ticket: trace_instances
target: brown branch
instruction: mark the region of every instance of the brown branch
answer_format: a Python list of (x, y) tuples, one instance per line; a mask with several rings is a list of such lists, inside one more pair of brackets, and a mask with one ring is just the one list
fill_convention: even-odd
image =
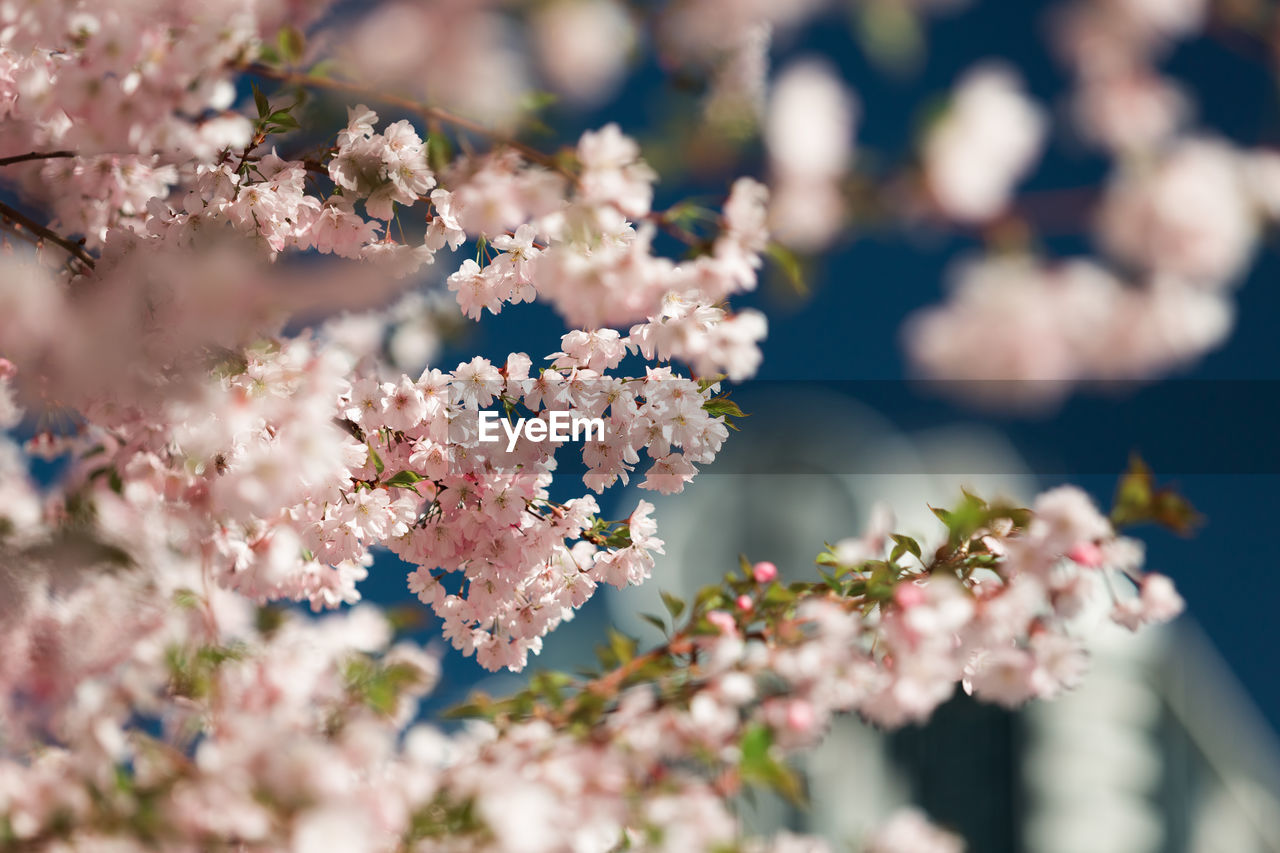
[(638, 655), (611, 671), (582, 685), (581, 694), (589, 693), (608, 698), (617, 693), (626, 683), (629, 678), (649, 664), (665, 657), (690, 653), (694, 649), (691, 634), (681, 631), (662, 644), (644, 653)]
[(691, 635), (683, 631), (676, 634), (660, 645), (636, 656), (612, 670), (577, 686), (577, 692), (560, 707), (553, 710), (534, 711), (535, 716), (541, 715), (554, 725), (562, 726), (568, 723), (581, 706), (583, 698), (589, 695), (609, 699), (620, 691), (631, 677), (650, 664), (669, 656), (688, 654), (694, 649)]
[(0, 218), (20, 228), (25, 229), (35, 235), (41, 240), (50, 242), (59, 246), (79, 260), (87, 267), (91, 269), (95, 266), (94, 258), (78, 243), (65, 238), (33, 220), (7, 204), (0, 202)]
[(0, 158), (0, 167), (30, 161), (63, 158), (71, 158), (77, 156), (73, 151), (60, 150), (49, 152), (31, 152), (24, 154)]
[(356, 83), (275, 68), (259, 63), (236, 66), (239, 71), (284, 83), (303, 87), (343, 92), (371, 101), (379, 102), (418, 115), (428, 122), (443, 122), (479, 135), (498, 145), (510, 147), (529, 160), (576, 181), (575, 176), (553, 157), (526, 144), (510, 138), (477, 122), (458, 115), (442, 108), (425, 105), (410, 99), (378, 91)]
[(21, 240), (35, 248), (40, 248), (40, 240), (35, 236), (18, 226), (0, 217), (0, 227), (4, 232), (13, 236)]

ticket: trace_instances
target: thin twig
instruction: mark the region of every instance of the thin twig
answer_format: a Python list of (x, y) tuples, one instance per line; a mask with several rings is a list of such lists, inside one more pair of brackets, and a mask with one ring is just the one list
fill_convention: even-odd
[(442, 108), (425, 105), (410, 99), (378, 91), (355, 83), (280, 69), (258, 63), (239, 66), (240, 71), (291, 85), (345, 92), (371, 101), (380, 102), (420, 116), (428, 122), (443, 122), (479, 135), (496, 144), (510, 147), (531, 161), (573, 179), (576, 177), (553, 157), (526, 144), (510, 138), (477, 122), (455, 114)]
[(56, 244), (74, 256), (90, 269), (94, 267), (95, 263), (94, 259), (80, 244), (65, 238), (31, 219), (17, 210), (0, 201), (0, 217), (36, 235), (41, 239)]
[(60, 150), (49, 152), (31, 152), (24, 154), (0, 158), (0, 166), (5, 166), (29, 161), (49, 159), (70, 158), (77, 156), (73, 151)]

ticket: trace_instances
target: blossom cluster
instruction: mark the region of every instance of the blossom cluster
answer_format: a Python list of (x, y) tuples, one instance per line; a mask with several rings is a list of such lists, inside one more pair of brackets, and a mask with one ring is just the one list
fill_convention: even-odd
[[(260, 602), (282, 598), (308, 601), (317, 609), (355, 602), (376, 546), (386, 546), (419, 568), (410, 576), (410, 587), (443, 618), (446, 637), (490, 668), (520, 668), (548, 631), (587, 600), (599, 582), (622, 586), (643, 582), (661, 545), (643, 500), (624, 523), (603, 522), (592, 495), (553, 504), (548, 495), (559, 446), (527, 441), (512, 449), (478, 443), (476, 411), (499, 402), (547, 419), (553, 410), (605, 419), (604, 439), (581, 444), (585, 486), (597, 493), (633, 475), (644, 451), (650, 461), (640, 488), (675, 493), (715, 456), (728, 434), (724, 414), (715, 414), (718, 384), (678, 377), (669, 367), (651, 368), (643, 379), (617, 378), (603, 373), (626, 352), (618, 333), (567, 334), (550, 367), (530, 379), (531, 359), (516, 353), (501, 369), (478, 357), (448, 373), (432, 368), (418, 377), (381, 382), (375, 377), (347, 380), (349, 365), (335, 348), (302, 338), (250, 347), (218, 367), (219, 375), (193, 395), (138, 408), (98, 406), (98, 417), (77, 436), (58, 439), (43, 452), (75, 455), (65, 488), (100, 515), (106, 503), (130, 517), (189, 558), (199, 556), (210, 579)], [(440, 572), (465, 573), (468, 592), (445, 595)], [(39, 505), (5, 509), (9, 521), (41, 515)], [(168, 558), (158, 553), (149, 561), (162, 573)]]
[[(660, 43), (679, 63), (707, 69), (709, 122), (729, 112), (759, 124), (769, 157), (773, 193), (770, 214), (777, 238), (799, 251), (818, 252), (842, 234), (841, 223), (927, 225), (978, 235), (984, 245), (978, 257), (959, 261), (945, 303), (918, 312), (902, 329), (902, 344), (918, 374), (940, 380), (991, 380), (979, 395), (1005, 404), (1058, 402), (1080, 383), (1162, 376), (1194, 363), (1225, 341), (1234, 326), (1234, 291), (1278, 214), (1279, 156), (1274, 148), (1245, 144), (1206, 124), (1196, 108), (1194, 86), (1164, 68), (1177, 43), (1209, 34), (1263, 48), (1267, 25), (1260, 18), (1218, 9), (1203, 0), (1071, 0), (1045, 15), (1050, 46), (1068, 73), (1064, 110), (1050, 109), (1056, 97), (1027, 87), (1015, 66), (986, 59), (959, 74), (943, 103), (925, 102), (915, 155), (886, 168), (873, 157), (852, 163), (854, 99), (820, 62), (797, 60), (769, 80), (767, 44), (773, 36), (828, 13), (832, 5), (818, 0), (771, 4), (691, 0), (673, 5), (658, 27)], [(1027, 189), (1051, 146), (1055, 157), (1085, 149), (1102, 156), (1109, 170), (1101, 188)], [(1051, 258), (1039, 239), (1065, 232), (1090, 237), (1097, 254)], [(916, 15), (958, 3), (893, 3), (893, 24), (921, 37)], [(974, 329), (1002, 328), (995, 341)], [(961, 383), (961, 397), (976, 385)]]
[[(691, 685), (684, 674), (655, 690), (643, 684), (621, 694), (615, 736), (640, 751), (676, 756), (703, 751), (728, 760), (749, 748), (744, 738), (758, 738), (787, 751), (815, 745), (835, 713), (853, 711), (884, 727), (924, 720), (960, 686), (980, 700), (1014, 708), (1034, 698), (1050, 699), (1077, 685), (1088, 667), (1086, 637), (1105, 619), (1132, 628), (1173, 619), (1184, 606), (1166, 576), (1141, 572), (1141, 543), (1119, 536), (1083, 493), (1071, 486), (1041, 494), (1030, 513), (969, 500), (946, 516), (952, 534), (931, 559), (920, 559), (920, 544), (875, 525), (865, 536), (836, 543), (818, 561), (833, 570), (825, 585), (781, 587), (773, 581), (778, 572), (771, 563), (759, 563), (723, 593), (701, 598), (700, 630), (689, 638), (705, 660)], [(910, 554), (921, 569), (904, 568), (900, 561)]]
[[(711, 461), (728, 435), (724, 415), (711, 415), (713, 386), (674, 376), (669, 368), (650, 369), (644, 379), (628, 380), (604, 374), (626, 351), (618, 334), (568, 333), (552, 366), (531, 379), (529, 358), (514, 354), (501, 369), (478, 357), (447, 374), (431, 369), (415, 382), (404, 376), (398, 384), (359, 379), (343, 402), (345, 418), (368, 440), (369, 456), (362, 468), (353, 470), (354, 491), (321, 525), (342, 533), (319, 544), (322, 560), (350, 559), (344, 548), (360, 549), (363, 543), (380, 542), (416, 568), (408, 586), (441, 617), (446, 638), (488, 668), (523, 668), (529, 652), (541, 649), (541, 638), (590, 598), (601, 582), (621, 587), (645, 581), (663, 544), (650, 517), (653, 507), (642, 500), (625, 522), (604, 522), (592, 495), (554, 503), (547, 493), (563, 442), (520, 441), (509, 446), (481, 443), (476, 412), (497, 402), (547, 422), (553, 412), (604, 420), (605, 434), (580, 445), (585, 485), (597, 493), (630, 476), (644, 451), (651, 462), (639, 487), (669, 494), (681, 491), (700, 465)], [(452, 594), (441, 581), (452, 571), (465, 575), (465, 590)]]
[[(616, 124), (585, 133), (564, 163), (493, 135), (490, 151), (455, 150), (445, 132), (420, 130), (455, 118), (432, 107), (398, 107), (416, 118), (385, 122), (363, 102), (347, 107), (347, 123), (314, 150), (300, 152), (286, 138), (303, 133), (304, 108), (254, 91), (254, 117), (234, 109), (234, 79), (247, 70), (270, 75), (268, 37), (296, 54), (301, 31), (325, 10), (246, 4), (227, 20), (172, 4), (130, 4), (108, 16), (59, 3), (6, 19), (4, 148), (34, 153), (9, 165), (27, 201), (58, 185), (50, 226), (84, 237), (79, 244), (38, 239), (37, 263), (20, 253), (7, 256), (0, 291), (0, 340), (6, 360), (5, 417), (74, 410), (75, 429), (43, 431), (30, 449), (71, 460), (61, 488), (98, 516), (110, 510), (148, 527), (149, 568), (198, 559), (207, 580), (258, 601), (301, 600), (318, 609), (356, 602), (375, 547), (388, 546), (417, 566), (410, 587), (442, 616), (447, 637), (489, 667), (522, 667), (542, 636), (588, 599), (598, 583), (641, 583), (660, 544), (643, 501), (624, 522), (603, 522), (593, 496), (549, 504), (555, 448), (524, 448), (495, 460), (461, 436), (461, 414), (492, 403), (608, 417), (607, 438), (582, 448), (587, 487), (597, 493), (630, 477), (646, 452), (643, 488), (675, 493), (715, 456), (727, 434), (716, 381), (751, 377), (759, 364), (764, 315), (729, 308), (727, 297), (754, 288), (766, 241), (766, 188), (746, 177), (736, 182), (704, 247), (678, 262), (653, 251), (665, 213), (651, 209), (656, 175)], [(298, 333), (298, 320), (375, 307), (396, 294), (393, 278), (410, 276), (471, 240), (478, 252), (446, 279), (465, 315), (534, 299), (552, 303), (573, 327), (548, 367), (531, 376), (532, 360), (522, 354), (399, 376), (337, 323)], [(648, 362), (641, 376), (610, 375), (630, 353)], [(464, 574), (463, 590), (445, 595), (440, 574)], [(75, 97), (95, 87), (121, 88), (121, 99)], [(323, 91), (348, 84), (301, 74), (302, 84)], [(366, 314), (374, 335), (388, 323), (376, 311)], [(5, 517), (32, 519), (32, 509), (16, 505)], [(301, 255), (339, 258), (319, 267)]]
[[(1075, 77), (1069, 118), (1075, 134), (1115, 158), (1102, 194), (1081, 212), (1107, 262), (1084, 257), (1052, 262), (1019, 251), (1010, 257), (994, 254), (968, 262), (959, 269), (947, 303), (920, 311), (903, 330), (906, 347), (921, 374), (939, 379), (1010, 380), (988, 385), (988, 391), (1022, 403), (1057, 402), (1078, 382), (1156, 377), (1193, 362), (1226, 340), (1235, 319), (1230, 293), (1246, 272), (1266, 226), (1276, 221), (1278, 156), (1272, 149), (1249, 149), (1193, 125), (1190, 90), (1157, 68), (1175, 41), (1193, 36), (1207, 22), (1207, 4), (1198, 0), (1159, 3), (1078, 0), (1062, 10), (1053, 31), (1060, 53)], [(950, 108), (924, 141), (924, 165), (929, 186), (946, 215), (962, 221), (1017, 215), (1012, 183), (1030, 170), (1047, 139), (1044, 113), (1029, 97), (1016, 91), (1007, 70), (997, 76), (988, 70), (974, 73), (960, 83)], [(996, 341), (971, 335), (978, 326), (1008, 330)], [(1080, 208), (1082, 199), (1067, 197), (1047, 201), (1067, 209)]]
[[(573, 97), (589, 101), (618, 80), (624, 57), (566, 29), (640, 42), (640, 21), (615, 0), (551, 0), (529, 9), (531, 44), (507, 37), (519, 3), (390, 1), (353, 23), (339, 5), (319, 0), (117, 0), (0, 4), (0, 168), (17, 204), (0, 206), (0, 644), (0, 845), (6, 849), (501, 850), (826, 851), (824, 842), (798, 836), (746, 839), (726, 800), (747, 785), (803, 796), (786, 754), (816, 743), (832, 714), (852, 711), (884, 727), (924, 719), (960, 685), (980, 699), (1010, 706), (1070, 689), (1084, 670), (1083, 620), (1099, 607), (1128, 628), (1172, 618), (1183, 605), (1167, 578), (1141, 572), (1141, 548), (1070, 487), (1044, 494), (1027, 510), (965, 498), (935, 549), (878, 527), (823, 554), (824, 583), (783, 585), (771, 563), (757, 563), (688, 604), (672, 599), (668, 641), (649, 651), (616, 634), (597, 678), (540, 673), (515, 697), (476, 701), (460, 713), (484, 719), (452, 733), (416, 721), (441, 666), (360, 595), (380, 548), (413, 566), (406, 582), (453, 646), (489, 669), (519, 670), (599, 587), (642, 584), (665, 546), (645, 500), (622, 519), (603, 519), (596, 496), (619, 483), (675, 494), (717, 456), (739, 411), (722, 385), (757, 373), (765, 315), (729, 303), (755, 288), (775, 231), (800, 248), (826, 247), (841, 234), (857, 102), (822, 66), (798, 65), (767, 98), (771, 33), (827, 11), (823, 0), (683, 0), (663, 10), (650, 29), (670, 61), (707, 73), (706, 119), (720, 125), (763, 118), (773, 190), (747, 176), (733, 180), (718, 209), (654, 206), (658, 176), (633, 138), (609, 123), (548, 154), (520, 140), (525, 63)], [(1060, 272), (1031, 259), (987, 261), (966, 274), (955, 303), (918, 321), (925, 370), (968, 369), (1039, 378), (1150, 373), (1212, 345), (1230, 325), (1222, 289), (1241, 274), (1259, 232), (1256, 211), (1280, 212), (1275, 156), (1174, 133), (1175, 122), (1147, 110), (1145, 132), (1111, 126), (1129, 112), (1080, 100), (1102, 145), (1149, 154), (1123, 165), (1103, 200), (1106, 250), (1144, 281), (1138, 290), (1086, 261)], [(934, 211), (973, 226), (1002, 216), (1045, 139), (1044, 118), (1009, 71), (986, 69), (967, 76), (923, 147), (921, 186)], [(454, 325), (536, 301), (552, 306), (569, 328), (539, 365), (525, 352), (440, 365), (436, 345)], [(548, 421), (560, 413), (602, 420), (605, 435), (582, 442), (482, 443), (480, 413)], [(865, 839), (868, 853), (953, 853), (961, 842), (908, 810)], [(1131, 43), (1150, 57), (1199, 17), (1098, 0), (1093, 12), (1123, 7)], [(553, 500), (554, 475), (571, 452), (585, 470), (580, 496)], [(1136, 498), (1124, 511), (1142, 521), (1153, 509)], [(54, 471), (39, 485), (29, 471), (37, 458)]]
[[(243, 596), (203, 583), (197, 560), (158, 577), (129, 561), (145, 552), (138, 542), (101, 542), (110, 514), (86, 525), (106, 569), (69, 575), (5, 572), (8, 655), (0, 672), (7, 744), (41, 744), (32, 760), (0, 758), (0, 833), (25, 850), (152, 845), (183, 851), (231, 841), (260, 849), (306, 849), (327, 844), (346, 850), (608, 850), (620, 844), (651, 851), (732, 850), (826, 853), (825, 842), (784, 834), (768, 842), (744, 838), (724, 799), (745, 786), (769, 786), (792, 798), (804, 795), (785, 755), (817, 742), (833, 714), (852, 711), (888, 728), (925, 718), (961, 684), (979, 699), (1011, 706), (1071, 688), (1086, 669), (1090, 611), (1130, 627), (1174, 617), (1183, 604), (1163, 575), (1141, 572), (1141, 546), (1119, 535), (1082, 492), (1064, 487), (1040, 495), (1030, 511), (968, 498), (942, 516), (947, 534), (931, 558), (914, 539), (888, 532), (883, 517), (862, 537), (840, 541), (818, 558), (831, 572), (823, 582), (782, 584), (773, 563), (758, 562), (687, 604), (668, 599), (675, 620), (689, 612), (665, 644), (640, 654), (629, 641), (615, 642), (605, 673), (587, 682), (545, 672), (522, 694), (498, 702), (480, 697), (460, 713), (487, 718), (451, 735), (415, 721), (415, 707), (438, 679), (439, 662), (413, 643), (396, 640), (393, 623), (369, 604), (318, 619), (253, 605)], [(960, 840), (906, 810), (864, 840), (867, 853), (956, 853)], [(54, 560), (55, 550), (19, 534), (23, 559)], [(117, 607), (121, 618), (103, 618), (102, 603)]]

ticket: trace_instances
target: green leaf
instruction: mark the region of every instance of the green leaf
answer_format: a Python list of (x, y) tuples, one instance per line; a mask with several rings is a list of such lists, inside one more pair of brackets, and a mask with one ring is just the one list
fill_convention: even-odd
[(698, 388), (700, 393), (706, 393), (708, 389), (720, 383), (727, 378), (727, 374), (715, 374), (715, 375), (703, 377), (698, 380)]
[(1166, 489), (1158, 491), (1153, 502), (1153, 518), (1159, 524), (1180, 535), (1189, 535), (1203, 523), (1203, 518), (1186, 498), (1171, 490)]
[(625, 664), (634, 658), (638, 644), (636, 640), (611, 627), (608, 632), (610, 650), (616, 658), (618, 664)]
[(833, 591), (839, 593), (843, 592), (841, 583), (835, 576), (819, 570), (819, 573), (826, 585)]
[(378, 453), (376, 451), (370, 443), (368, 447), (370, 457), (374, 465), (375, 471), (379, 476), (384, 472), (384, 464)]
[(531, 678), (529, 691), (532, 696), (545, 701), (555, 708), (560, 708), (565, 703), (563, 689), (574, 683), (572, 677), (565, 673), (556, 671), (543, 671), (537, 673)]
[(258, 632), (265, 637), (269, 637), (284, 624), (286, 613), (285, 609), (277, 605), (266, 605), (258, 608), (255, 615), (255, 626)]
[(474, 691), (467, 702), (446, 710), (440, 715), (444, 719), (460, 719), (478, 717), (491, 717), (494, 704), (494, 700), (482, 691)]
[(965, 491), (961, 504), (947, 514), (946, 523), (950, 531), (949, 542), (954, 547), (970, 539), (971, 535), (992, 519), (986, 502)]
[(263, 119), (269, 114), (270, 110), (269, 101), (256, 84), (252, 84), (252, 91), (259, 119)]
[(718, 397), (707, 401), (703, 404), (702, 408), (712, 416), (748, 417), (735, 402), (726, 397)]
[(557, 103), (559, 99), (557, 95), (553, 93), (544, 91), (530, 91), (520, 98), (520, 108), (526, 112), (539, 112)]
[(308, 77), (319, 79), (327, 79), (330, 75), (330, 71), (335, 67), (336, 63), (332, 58), (324, 59), (311, 66), (306, 72)]
[(686, 604), (684, 600), (668, 592), (662, 591), (660, 594), (665, 607), (671, 615), (673, 620), (678, 620), (686, 608)]
[(700, 222), (714, 222), (720, 217), (715, 211), (691, 201), (683, 201), (672, 205), (665, 213), (664, 218), (669, 222), (685, 227), (693, 226)]
[(288, 109), (282, 109), (274, 112), (267, 116), (265, 121), (276, 126), (281, 129), (298, 129), (300, 126), (298, 122), (292, 115)]
[(383, 481), (383, 485), (391, 487), (406, 488), (413, 488), (414, 484), (425, 479), (423, 476), (415, 472), (407, 470), (402, 470)]
[(1171, 487), (1156, 487), (1153, 473), (1143, 460), (1135, 454), (1131, 458), (1129, 468), (1118, 484), (1110, 517), (1114, 526), (1121, 527), (1147, 523), (1154, 523), (1165, 527), (1180, 535), (1188, 535), (1202, 522), (1202, 518), (1189, 501)]
[(777, 759), (772, 752), (773, 738), (771, 730), (763, 724), (755, 724), (744, 732), (739, 744), (741, 758), (739, 767), (740, 775), (745, 782), (765, 785), (776, 791), (794, 805), (802, 806), (805, 801), (803, 785), (795, 772)]
[(652, 625), (665, 635), (667, 632), (667, 627), (665, 621), (660, 617), (653, 614), (645, 613), (641, 613), (639, 617)]
[(807, 296), (810, 291), (807, 284), (802, 262), (797, 255), (788, 248), (776, 242), (768, 245), (766, 252), (767, 256), (779, 267), (797, 294), (801, 296)]
[(904, 553), (910, 553), (918, 559), (921, 559), (922, 553), (921, 547), (917, 541), (910, 537), (898, 534), (889, 534), (896, 544), (891, 554), (890, 560), (895, 562)]
[(773, 582), (767, 588), (763, 597), (763, 603), (771, 605), (785, 605), (794, 603), (797, 597), (796, 593), (777, 582)]
[(865, 581), (864, 593), (867, 598), (878, 601), (885, 601), (892, 598), (897, 581), (897, 572), (888, 564), (878, 561), (870, 577)]
[(344, 670), (348, 691), (373, 710), (381, 714), (391, 714), (395, 709), (401, 694), (408, 688), (418, 683), (424, 675), (417, 667), (406, 663), (385, 664), (363, 655), (358, 655), (348, 661)]
[(288, 63), (294, 63), (300, 60), (305, 52), (305, 37), (296, 27), (286, 26), (281, 29), (277, 36), (277, 46), (281, 57)]
[(722, 608), (727, 604), (728, 600), (721, 589), (711, 584), (700, 589), (695, 600), (694, 610), (699, 614), (709, 610)]
[(1139, 456), (1133, 455), (1130, 460), (1129, 468), (1118, 483), (1111, 513), (1111, 520), (1116, 526), (1139, 523), (1149, 519), (1154, 491), (1154, 478), (1151, 470)]
[(438, 173), (446, 170), (453, 158), (453, 148), (448, 138), (440, 133), (430, 133), (427, 139), (427, 148), (428, 164), (433, 171)]
[(766, 725), (758, 723), (745, 730), (739, 744), (741, 756), (740, 764), (744, 774), (751, 772), (757, 772), (765, 767), (770, 761), (769, 750), (773, 742), (772, 733)]

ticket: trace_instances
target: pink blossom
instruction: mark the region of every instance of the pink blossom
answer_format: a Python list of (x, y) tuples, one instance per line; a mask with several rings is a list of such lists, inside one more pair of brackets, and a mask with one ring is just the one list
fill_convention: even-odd
[(756, 583), (762, 584), (768, 584), (778, 578), (778, 569), (774, 563), (766, 561), (761, 561), (756, 563), (752, 567), (752, 577)]
[(1030, 169), (1042, 146), (1045, 134), (1045, 119), (1040, 108), (1022, 92), (1017, 78), (1011, 71), (995, 66), (983, 66), (968, 72), (958, 84), (947, 112), (930, 132), (924, 148), (925, 169), (930, 191), (944, 213), (964, 221), (982, 221), (1000, 213), (1008, 201), (1013, 186)]
[(931, 824), (923, 813), (915, 809), (902, 809), (893, 815), (889, 821), (872, 836), (864, 849), (864, 853), (963, 853), (964, 845), (961, 839)]

